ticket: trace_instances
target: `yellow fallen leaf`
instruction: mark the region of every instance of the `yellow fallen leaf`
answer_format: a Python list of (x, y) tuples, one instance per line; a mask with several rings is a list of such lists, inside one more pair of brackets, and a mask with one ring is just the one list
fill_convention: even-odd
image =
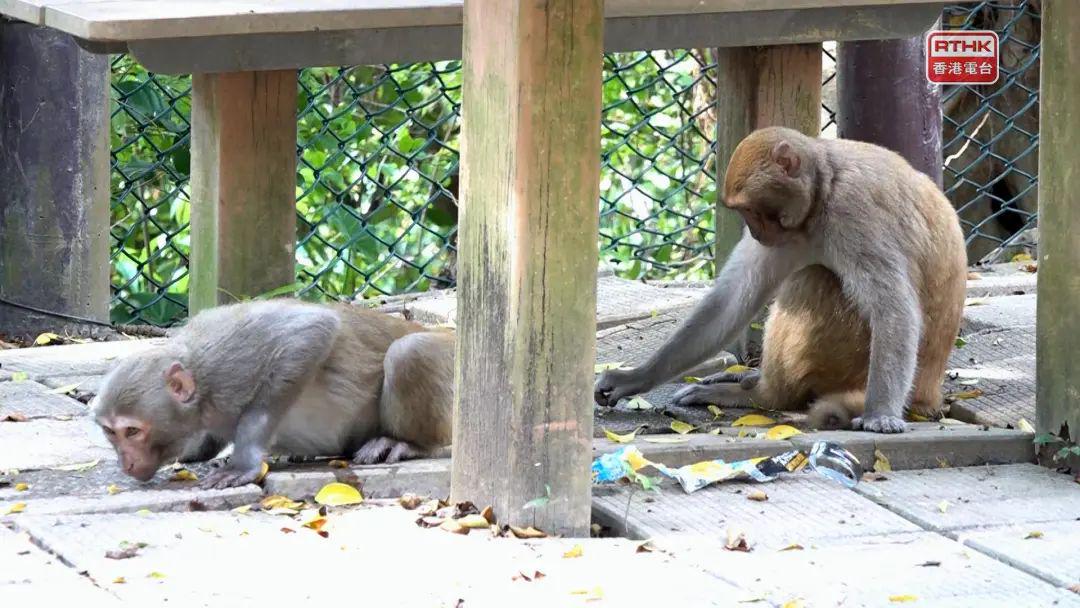
[(19, 482), (14, 485), (14, 490), (21, 492), (27, 491), (30, 489), (30, 485), (24, 482)]
[(619, 362), (599, 363), (594, 366), (594, 373), (598, 374), (608, 370), (617, 369), (621, 368), (624, 364), (624, 362)]
[(715, 405), (709, 405), (707, 408), (710, 413), (713, 414), (713, 420), (719, 419), (723, 415), (723, 411), (719, 407)]
[(243, 514), (248, 513), (252, 509), (252, 505), (243, 505), (232, 509), (231, 511), (237, 513)]
[(259, 476), (255, 479), (255, 483), (261, 483), (265, 478), (269, 472), (269, 465), (265, 461), (261, 463), (260, 473)]
[(782, 608), (802, 608), (803, 604), (801, 600), (797, 599), (783, 603)]
[(987, 304), (987, 298), (967, 298), (965, 301), (965, 306), (978, 306)]
[(693, 384), (701, 381), (701, 378), (696, 376), (684, 376), (683, 379), (684, 382)]
[(636, 410), (650, 410), (655, 407), (647, 400), (640, 396), (636, 396), (629, 401), (626, 406), (627, 409)]
[(520, 539), (534, 539), (547, 537), (547, 534), (531, 526), (524, 528), (522, 528), (510, 525), (510, 529), (514, 536)]
[(923, 415), (913, 412), (908, 412), (907, 417), (910, 421), (919, 422), (927, 422), (931, 419)]
[(162, 573), (157, 571), (153, 571), (148, 574), (148, 578), (157, 579), (163, 579), (167, 577)]
[(732, 423), (732, 427), (747, 426), (768, 426), (776, 423), (775, 420), (766, 416), (758, 414), (748, 414), (739, 418)]
[(1033, 262), (1033, 257), (1029, 254), (1025, 252), (1022, 252), (1015, 255), (1011, 258), (1011, 262), (1017, 263), (1020, 262)]
[(490, 527), (491, 523), (481, 514), (474, 514), (476, 513), (463, 516), (456, 521), (462, 526), (469, 529), (478, 529)]
[(148, 516), (152, 514), (152, 511), (148, 510), (150, 509), (140, 509), (135, 512), (136, 515), (141, 516)]
[(74, 391), (79, 387), (79, 383), (74, 383), (72, 384), (64, 385), (51, 390), (46, 392), (50, 394), (66, 394), (70, 393)]
[(55, 467), (51, 467), (51, 470), (67, 472), (85, 472), (95, 467), (100, 462), (99, 458), (94, 460), (87, 462), (68, 465), (64, 465)]
[(689, 441), (688, 437), (676, 435), (647, 435), (642, 438), (642, 440), (649, 443), (664, 444), (668, 444), (685, 443)]
[(34, 341), (34, 344), (40, 346), (49, 344), (55, 341), (59, 341), (60, 337), (58, 334), (50, 332), (46, 332), (37, 336)]
[(564, 558), (576, 558), (582, 556), (583, 552), (583, 547), (579, 544), (575, 544), (570, 550), (566, 551), (563, 555)]
[(120, 576), (112, 580), (113, 585), (114, 584), (124, 584), (126, 583), (126, 579), (124, 577)]
[(743, 365), (739, 364), (735, 364), (725, 368), (724, 373), (743, 373), (751, 370), (753, 368)]
[(1025, 419), (1021, 418), (1018, 422), (1018, 429), (1023, 432), (1033, 434), (1036, 432), (1033, 426)]
[(328, 461), (328, 466), (335, 468), (348, 468), (350, 464), (349, 462), (345, 460), (336, 459)]
[(950, 504), (947, 500), (942, 500), (938, 505), (938, 509), (942, 514), (946, 513)]
[(693, 431), (696, 427), (688, 423), (681, 421), (677, 420), (673, 420), (670, 424), (670, 428), (677, 433), (682, 434), (687, 434)]
[(804, 550), (803, 546), (799, 544), (791, 544), (779, 550), (780, 552), (795, 550)]
[(782, 424), (773, 427), (768, 430), (765, 435), (767, 439), (774, 440), (783, 440), (802, 433), (798, 429), (789, 425)]
[(629, 433), (621, 435), (607, 429), (603, 428), (606, 437), (611, 441), (617, 443), (629, 443), (633, 441), (641, 427), (638, 428)]
[(576, 589), (569, 592), (573, 595), (585, 595), (585, 601), (593, 601), (602, 599), (604, 597), (602, 589), (598, 586), (590, 590), (586, 589)]
[(120, 487), (115, 484), (111, 484), (106, 488), (107, 494), (114, 495), (122, 491)]
[(198, 476), (193, 472), (185, 468), (183, 468), (178, 470), (170, 477), (169, 481), (194, 481), (198, 480)]
[(984, 394), (981, 389), (976, 388), (974, 389), (947, 394), (946, 398), (950, 398), (953, 400), (963, 399), (964, 400), (977, 398)]
[(889, 602), (900, 603), (913, 602), (917, 600), (917, 596), (908, 594), (904, 595), (897, 595), (889, 596)]
[(714, 427), (708, 431), (708, 434), (715, 435), (720, 435), (722, 430), (718, 427)]
[(318, 531), (323, 528), (327, 521), (326, 517), (319, 516), (315, 516), (303, 522), (301, 526)]
[(1039, 531), (1031, 531), (1023, 538), (1028, 539), (1038, 539), (1043, 537), (1043, 532)]
[(352, 486), (338, 482), (334, 482), (326, 485), (317, 493), (314, 499), (316, 503), (331, 506), (339, 506), (359, 504), (363, 502), (363, 498), (359, 490)]
[(265, 510), (279, 509), (278, 508), (295, 510), (303, 507), (303, 502), (295, 501), (285, 496), (279, 495), (273, 495), (263, 498), (260, 502), (260, 506)]
[(757, 322), (754, 322), (750, 323), (750, 328), (759, 331), (763, 330), (764, 328), (763, 324)]
[(29, 376), (27, 372), (18, 371), (12, 373), (11, 381), (16, 382), (22, 382), (28, 380)]
[(19, 502), (13, 504), (8, 510), (6, 514), (10, 515), (24, 512), (27, 506), (27, 504), (23, 502)]
[(750, 491), (747, 495), (747, 499), (754, 501), (763, 502), (768, 500), (768, 496), (765, 492), (759, 489), (755, 489)]
[(873, 470), (879, 473), (892, 471), (891, 464), (887, 456), (879, 449), (875, 449), (874, 455), (875, 459)]

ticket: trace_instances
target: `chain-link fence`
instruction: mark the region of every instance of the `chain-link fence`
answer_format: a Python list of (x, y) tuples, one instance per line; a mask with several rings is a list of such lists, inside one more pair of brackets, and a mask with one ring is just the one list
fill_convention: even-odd
[[(461, 80), (460, 62), (305, 69), (298, 76), (297, 274), (300, 293), (312, 298), (365, 297), (453, 286), (455, 269)], [(706, 278), (711, 271), (716, 169), (712, 148), (715, 126), (712, 96), (717, 85), (714, 50), (694, 49), (610, 54), (604, 60), (602, 128), (602, 169), (599, 206), (601, 263), (627, 278)], [(113, 321), (170, 324), (186, 316), (190, 79), (148, 74), (125, 56), (113, 60), (113, 202), (112, 207)], [(946, 189), (959, 210), (976, 258), (1011, 238), (1035, 221), (1038, 69), (1038, 8), (1036, 0), (951, 5), (943, 19), (947, 27), (992, 28), (1002, 32), (1002, 80), (992, 88), (953, 88), (945, 92)], [(822, 131), (835, 134), (835, 44), (824, 45)]]

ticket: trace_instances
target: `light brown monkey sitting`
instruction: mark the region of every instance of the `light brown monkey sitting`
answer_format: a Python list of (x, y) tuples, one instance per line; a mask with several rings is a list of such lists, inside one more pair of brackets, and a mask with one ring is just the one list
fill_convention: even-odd
[(454, 337), (451, 332), (425, 329), (422, 325), (354, 306), (310, 304), (286, 299), (219, 306), (196, 315), (164, 345), (124, 360), (106, 377), (94, 404), (96, 420), (116, 449), (122, 470), (141, 481), (149, 480), (161, 465), (178, 458), (185, 461), (210, 459), (231, 442), (234, 449), (227, 466), (204, 479), (201, 486), (220, 488), (254, 482), (268, 453), (304, 456), (353, 454), (357, 463), (390, 462), (424, 456), (451, 444), (453, 393)]
[(937, 186), (893, 151), (857, 141), (814, 139), (787, 128), (772, 127), (753, 132), (735, 149), (725, 177), (724, 204), (742, 214), (748, 229), (725, 265), (710, 292), (672, 336), (644, 365), (632, 370), (608, 370), (596, 383), (595, 398), (603, 406), (669, 381), (734, 341), (756, 312), (776, 294), (765, 329), (761, 370), (742, 374), (720, 374), (680, 390), (675, 397), (678, 403), (756, 404), (778, 410), (811, 409), (811, 424), (819, 428), (849, 427), (879, 432), (901, 432), (905, 408), (928, 417), (941, 412), (941, 382), (960, 324), (965, 291), (966, 265), (963, 237), (955, 211)]

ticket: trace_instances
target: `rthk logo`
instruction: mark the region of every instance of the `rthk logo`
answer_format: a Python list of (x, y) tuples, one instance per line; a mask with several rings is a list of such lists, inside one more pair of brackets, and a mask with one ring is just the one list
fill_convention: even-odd
[(968, 85), (982, 85), (996, 83), (999, 77), (999, 37), (995, 31), (933, 31), (926, 36), (926, 77), (931, 82), (941, 84)]

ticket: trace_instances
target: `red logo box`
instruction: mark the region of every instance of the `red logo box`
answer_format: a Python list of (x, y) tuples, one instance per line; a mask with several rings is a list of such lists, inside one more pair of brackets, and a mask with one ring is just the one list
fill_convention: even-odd
[(996, 83), (999, 78), (999, 36), (995, 31), (970, 30), (968, 31), (931, 31), (926, 38), (926, 77), (931, 83), (959, 85), (986, 85)]

